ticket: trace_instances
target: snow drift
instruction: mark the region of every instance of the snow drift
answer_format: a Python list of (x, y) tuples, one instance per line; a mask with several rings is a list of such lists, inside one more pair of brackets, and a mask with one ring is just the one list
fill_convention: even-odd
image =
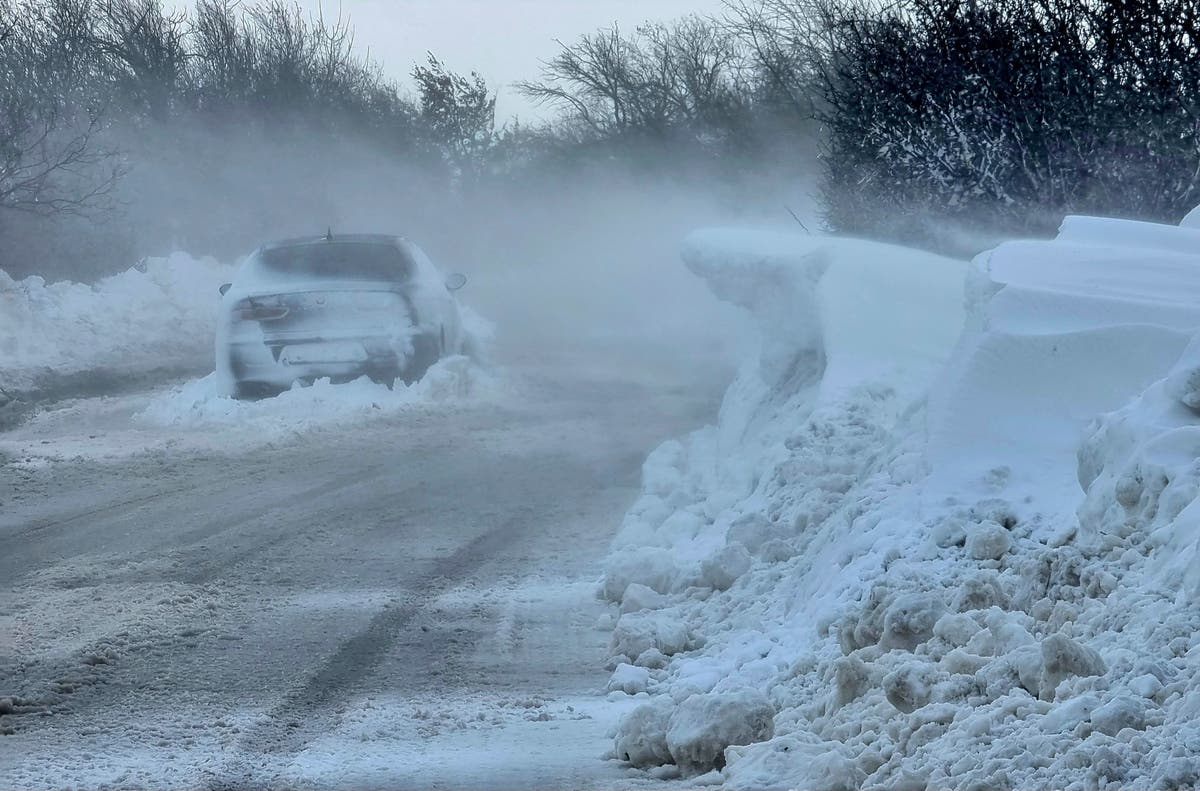
[(228, 394), (215, 373), (156, 394), (145, 407), (133, 415), (134, 424), (150, 427), (184, 429), (234, 428), (258, 440), (274, 435), (299, 433), (315, 428), (333, 427), (371, 417), (398, 413), (443, 404), (484, 402), (502, 392), (500, 383), (468, 357), (459, 355), (445, 358), (434, 364), (421, 379), (408, 386), (398, 379), (391, 387), (363, 377), (347, 383), (333, 384), (327, 377), (307, 386), (296, 385), (276, 397), (257, 401), (235, 399)]
[(1200, 340), (1188, 345), (1200, 322), (1200, 231), (1092, 218), (1067, 218), (1056, 241), (1007, 243), (967, 264), (862, 241), (709, 230), (687, 240), (684, 260), (722, 298), (750, 310), (762, 334), (761, 354), (745, 365), (726, 395), (717, 424), (663, 445), (645, 462), (643, 494), (627, 516), (608, 562), (602, 594), (614, 603), (613, 687), (646, 698), (619, 726), (613, 752), (638, 767), (671, 764), (734, 788), (1182, 787), (1200, 784), (1200, 617), (1194, 607), (1200, 546)]
[(46, 376), (72, 374), (100, 369), (134, 375), (159, 369), (190, 370), (211, 366), (219, 286), (230, 278), (232, 267), (178, 253), (165, 258), (148, 258), (143, 264), (90, 285), (71, 282), (47, 283), (37, 275), (16, 282), (0, 269), (0, 387), (13, 393), (35, 389)]

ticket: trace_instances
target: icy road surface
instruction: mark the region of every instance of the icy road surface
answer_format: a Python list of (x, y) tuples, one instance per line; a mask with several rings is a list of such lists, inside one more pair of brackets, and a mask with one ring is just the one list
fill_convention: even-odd
[(0, 438), (0, 786), (7, 788), (99, 787), (616, 787), (638, 782), (619, 763), (602, 760), (619, 707), (603, 702), (605, 632), (597, 629), (596, 568), (638, 487), (641, 462), (656, 443), (711, 420), (728, 373), (682, 360), (630, 360), (626, 351), (588, 350), (555, 363), (520, 361), (502, 366), (505, 394), (488, 399), (347, 417), (335, 425), (155, 426), (132, 418), (165, 397), (156, 393), (69, 402)]

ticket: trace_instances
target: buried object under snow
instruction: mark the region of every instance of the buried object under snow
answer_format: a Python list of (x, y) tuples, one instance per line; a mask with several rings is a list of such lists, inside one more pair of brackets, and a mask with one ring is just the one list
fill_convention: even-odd
[(466, 281), (461, 275), (445, 279), (419, 247), (406, 239), (380, 235), (329, 236), (269, 244), (259, 249), (240, 266), (229, 288), (223, 290), (216, 342), (217, 373), (223, 388), (237, 396), (273, 395), (296, 382), (327, 378), (347, 382), (364, 375), (381, 382), (416, 381), (441, 357), (464, 353), (466, 341), (461, 312), (452, 291)]

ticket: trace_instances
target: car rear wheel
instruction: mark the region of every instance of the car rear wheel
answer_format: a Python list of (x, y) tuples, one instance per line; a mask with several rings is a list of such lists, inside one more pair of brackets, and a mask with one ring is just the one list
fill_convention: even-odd
[(277, 386), (261, 382), (237, 382), (234, 386), (233, 398), (240, 400), (260, 400), (277, 396), (284, 391)]
[(429, 334), (417, 336), (413, 341), (413, 353), (402, 375), (403, 380), (409, 385), (420, 380), (425, 374), (441, 357), (441, 341), (439, 335)]

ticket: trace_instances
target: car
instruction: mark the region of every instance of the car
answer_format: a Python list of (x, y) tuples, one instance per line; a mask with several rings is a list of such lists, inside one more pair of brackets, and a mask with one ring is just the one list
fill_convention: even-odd
[(338, 383), (365, 376), (390, 385), (399, 380), (412, 384), (442, 357), (464, 353), (467, 345), (460, 308), (454, 293), (467, 282), (462, 274), (443, 276), (425, 253), (412, 241), (398, 236), (375, 234), (335, 235), (331, 231), (322, 236), (281, 241), (262, 246), (241, 263), (231, 283), (222, 285), (216, 344), (217, 375), (231, 395), (240, 399), (274, 396), (298, 382), (307, 383), (326, 377)]

